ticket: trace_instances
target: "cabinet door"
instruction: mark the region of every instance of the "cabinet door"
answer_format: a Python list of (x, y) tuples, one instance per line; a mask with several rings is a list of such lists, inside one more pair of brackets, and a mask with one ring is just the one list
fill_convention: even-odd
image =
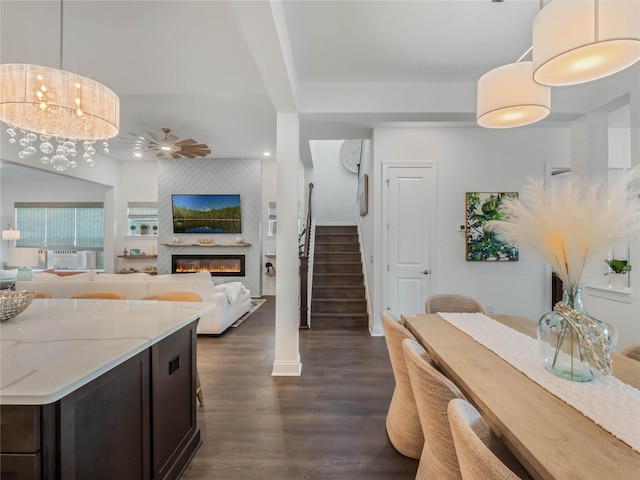
[(60, 400), (60, 451), (60, 478), (67, 480), (137, 480), (150, 478), (150, 416), (149, 377), (150, 373), (149, 350), (145, 350)]
[(200, 445), (200, 432), (196, 424), (196, 404), (195, 400), (196, 374), (195, 366), (196, 356), (196, 322), (194, 321), (151, 347), (153, 411), (152, 415), (153, 461), (154, 479), (174, 479), (178, 478)]

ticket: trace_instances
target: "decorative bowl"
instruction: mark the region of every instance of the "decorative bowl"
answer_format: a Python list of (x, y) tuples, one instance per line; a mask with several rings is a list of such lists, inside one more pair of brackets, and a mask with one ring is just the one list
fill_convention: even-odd
[(205, 245), (211, 244), (213, 243), (213, 239), (209, 237), (201, 237), (197, 238), (197, 243)]
[(3, 322), (12, 319), (24, 311), (30, 305), (36, 294), (36, 292), (24, 291), (17, 292), (13, 291), (0, 291), (0, 322)]

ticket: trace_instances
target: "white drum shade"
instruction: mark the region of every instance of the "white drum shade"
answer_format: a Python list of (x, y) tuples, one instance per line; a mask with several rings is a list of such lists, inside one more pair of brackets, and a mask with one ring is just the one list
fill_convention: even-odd
[(536, 83), (533, 79), (532, 62), (520, 62), (502, 66), (488, 72), (479, 79), (477, 91), (477, 120), (479, 125), (490, 128), (508, 128), (526, 125), (542, 120), (549, 114), (551, 97), (550, 88)]
[(572, 85), (598, 79), (620, 71), (640, 60), (640, 0), (552, 0), (537, 14), (533, 24), (533, 58), (534, 80), (540, 84), (552, 86)]
[(0, 120), (28, 131), (50, 136), (58, 136), (70, 139), (87, 140), (93, 141), (112, 138), (119, 132), (119, 99), (115, 93), (103, 85), (89, 78), (65, 71), (43, 66), (23, 64), (0, 64)]

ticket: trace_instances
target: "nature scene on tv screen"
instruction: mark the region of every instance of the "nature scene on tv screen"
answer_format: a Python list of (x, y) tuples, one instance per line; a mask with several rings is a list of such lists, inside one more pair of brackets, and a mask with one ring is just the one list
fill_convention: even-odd
[(174, 233), (241, 233), (240, 194), (177, 194), (172, 196), (173, 224)]

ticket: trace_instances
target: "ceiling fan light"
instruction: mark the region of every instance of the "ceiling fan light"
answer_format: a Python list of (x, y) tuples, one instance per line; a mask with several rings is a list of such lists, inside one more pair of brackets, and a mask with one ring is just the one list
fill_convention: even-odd
[(550, 113), (551, 92), (549, 87), (534, 83), (532, 76), (532, 62), (520, 62), (502, 66), (488, 72), (478, 80), (477, 95), (477, 121), (480, 126), (491, 128), (508, 128), (527, 125), (543, 119)]
[(630, 66), (640, 60), (640, 3), (636, 0), (553, 0), (538, 13), (533, 23), (533, 58), (534, 80), (542, 85), (555, 86), (573, 85), (599, 79), (618, 72)]
[(161, 149), (165, 151), (170, 151), (172, 150), (171, 146), (165, 145), (164, 145), (160, 147), (162, 148)]

